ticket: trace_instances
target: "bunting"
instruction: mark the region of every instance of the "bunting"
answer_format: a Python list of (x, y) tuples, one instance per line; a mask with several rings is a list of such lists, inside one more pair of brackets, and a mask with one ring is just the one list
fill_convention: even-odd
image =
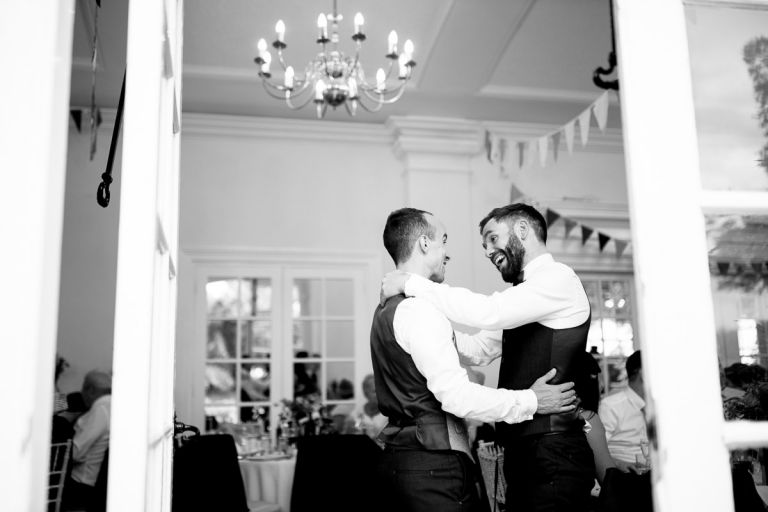
[(555, 163), (559, 160), (560, 144), (561, 139), (565, 141), (565, 147), (569, 155), (573, 153), (576, 124), (578, 124), (581, 146), (586, 146), (589, 140), (590, 129), (593, 117), (601, 132), (605, 132), (610, 102), (609, 90), (605, 90), (597, 99), (578, 115), (555, 130), (540, 136), (525, 140), (518, 140), (513, 143), (505, 138), (496, 135), (485, 129), (485, 136), (484, 147), (487, 159), (491, 164), (500, 166), (500, 171), (504, 172), (505, 155), (509, 147), (517, 150), (517, 166), (521, 169), (532, 164), (536, 160), (532, 153), (538, 152), (538, 161), (541, 167), (546, 167), (551, 152), (552, 158)]
[(737, 262), (733, 261), (716, 261), (715, 264), (717, 274), (723, 276), (729, 275), (752, 274), (760, 276), (764, 275), (768, 276), (768, 261)]
[[(550, 208), (541, 206), (538, 202), (519, 189), (515, 184), (510, 185), (510, 203), (525, 203), (530, 205), (542, 212), (548, 228), (549, 229), (561, 219), (564, 226), (564, 240), (569, 238), (570, 234), (577, 226), (581, 226), (581, 244), (585, 246), (593, 234), (597, 233), (597, 240), (600, 252), (603, 253), (608, 245), (613, 241), (616, 257), (621, 259), (630, 243), (629, 240), (617, 238), (597, 230), (590, 226), (585, 225)], [(757, 268), (754, 263), (752, 268)]]

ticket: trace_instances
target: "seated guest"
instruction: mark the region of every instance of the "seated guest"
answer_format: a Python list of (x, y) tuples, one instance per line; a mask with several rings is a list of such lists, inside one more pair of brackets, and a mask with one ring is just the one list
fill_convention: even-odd
[(111, 375), (98, 371), (91, 371), (85, 376), (81, 393), (87, 411), (75, 421), (72, 451), (72, 472), (65, 485), (64, 500), (64, 510), (80, 509), (90, 506), (94, 497), (94, 487), (109, 444), (111, 401)]
[(605, 429), (608, 449), (618, 468), (623, 470), (630, 469), (636, 469), (637, 455), (643, 456), (641, 444), (647, 445), (648, 441), (644, 411), (645, 406), (641, 356), (641, 351), (637, 350), (627, 358), (626, 367), (628, 382), (626, 387), (615, 393), (605, 396), (600, 403), (598, 413)]
[(378, 443), (378, 435), (386, 425), (388, 420), (379, 410), (378, 401), (375, 389), (375, 383), (373, 374), (367, 374), (363, 380), (362, 385), (363, 393), (366, 399), (366, 403), (360, 408), (354, 409), (347, 419), (346, 430), (359, 430)]

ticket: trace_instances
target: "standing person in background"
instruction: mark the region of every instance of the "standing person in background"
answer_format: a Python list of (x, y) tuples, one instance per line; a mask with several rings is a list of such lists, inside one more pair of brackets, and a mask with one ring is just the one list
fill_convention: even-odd
[[(382, 297), (390, 297), (401, 293), (428, 302), (454, 322), (482, 329), (480, 333), (471, 337), (456, 333), (457, 349), (471, 365), (484, 365), (501, 356), (499, 389), (519, 389), (527, 387), (543, 372), (550, 368), (557, 368), (557, 377), (552, 382), (579, 381), (581, 353), (585, 352), (590, 320), (589, 302), (581, 281), (571, 268), (554, 260), (546, 247), (547, 227), (544, 217), (534, 208), (525, 204), (517, 203), (492, 210), (480, 223), (482, 243), (486, 255), (510, 287), (489, 296), (435, 282), (400, 270), (387, 274), (382, 283)], [(552, 414), (537, 413), (531, 421), (514, 424), (497, 422), (496, 433), (498, 441), (505, 448), (504, 471), (508, 486), (506, 504), (518, 511), (553, 510), (573, 512), (589, 510), (595, 475), (593, 455), (583, 430), (584, 421), (576, 411), (556, 412)]]
[(648, 453), (643, 453), (642, 445), (648, 446), (648, 440), (644, 410), (645, 405), (644, 396), (644, 384), (642, 370), (641, 350), (637, 350), (627, 358), (625, 366), (628, 378), (628, 385), (618, 391), (603, 398), (599, 408), (599, 415), (605, 428), (608, 448), (613, 459), (619, 469), (639, 472), (636, 464), (638, 456), (646, 457)]
[(65, 501), (64, 510), (77, 510), (91, 505), (94, 498), (94, 487), (109, 445), (111, 405), (111, 375), (98, 371), (92, 371), (85, 375), (81, 393), (87, 410), (76, 422), (72, 448), (72, 469), (71, 474), (65, 485), (65, 491), (63, 497)]
[[(547, 384), (555, 375), (555, 369), (545, 368), (541, 377), (528, 383), (529, 390), (493, 389), (470, 382), (465, 369), (460, 365), (453, 328), (445, 315), (425, 300), (397, 295), (389, 298), (375, 310), (371, 331), (371, 352), (379, 407), (389, 422), (380, 435), (386, 446), (380, 468), (381, 480), (390, 486), (389, 492), (382, 493), (382, 499), (389, 493), (395, 500), (391, 510), (434, 512), (440, 510), (484, 511), (487, 505), (481, 500), (479, 472), (472, 458), (464, 418), (498, 422), (506, 426), (532, 419), (534, 413), (545, 414), (567, 412), (575, 414), (573, 383)], [(447, 234), (442, 223), (429, 213), (411, 208), (406, 208), (390, 213), (384, 230), (384, 244), (399, 270), (411, 273), (430, 283), (443, 282), (448, 258), (446, 250)]]

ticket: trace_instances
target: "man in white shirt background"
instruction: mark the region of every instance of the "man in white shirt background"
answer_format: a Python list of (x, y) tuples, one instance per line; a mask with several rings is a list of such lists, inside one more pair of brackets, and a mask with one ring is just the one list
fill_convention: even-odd
[[(492, 210), (479, 224), (485, 253), (505, 281), (514, 285), (489, 296), (431, 281), (420, 276), (398, 270), (387, 274), (382, 283), (382, 297), (389, 297), (401, 293), (430, 303), (454, 322), (483, 329), (473, 337), (456, 333), (457, 347), (464, 360), (473, 365), (483, 365), (501, 356), (498, 388), (525, 389), (547, 368), (557, 368), (557, 376), (550, 382), (585, 381), (579, 373), (585, 371), (580, 361), (585, 350), (591, 315), (589, 302), (580, 280), (571, 268), (554, 260), (546, 247), (547, 226), (542, 214), (528, 204), (516, 203)], [(531, 420), (515, 424), (497, 423), (497, 439), (505, 448), (504, 470), (507, 483), (506, 506), (515, 510), (553, 510), (575, 512), (589, 509), (595, 474), (593, 455), (583, 432), (584, 421), (573, 411), (548, 414), (539, 411)]]
[[(503, 424), (513, 424), (532, 419), (534, 413), (574, 412), (572, 382), (555, 385), (546, 384), (555, 376), (555, 369), (547, 368), (521, 391), (509, 389), (494, 389), (471, 382), (460, 362), (453, 330), (446, 316), (426, 300), (396, 295), (386, 300), (375, 312), (371, 332), (371, 351), (379, 409), (390, 420), (379, 436), (385, 444), (380, 476), (396, 500), (392, 509), (409, 511), (464, 510), (486, 510), (479, 497), (477, 468), (471, 458), (464, 418)], [(442, 223), (429, 213), (411, 208), (405, 208), (391, 213), (387, 220), (383, 236), (385, 246), (398, 268), (430, 282), (442, 283), (448, 258), (446, 250), (447, 234)]]
[(627, 358), (625, 366), (628, 379), (628, 385), (618, 391), (605, 396), (600, 403), (598, 413), (605, 428), (608, 447), (610, 454), (620, 469), (638, 471), (636, 464), (639, 456), (642, 462), (647, 463), (648, 451), (647, 453), (648, 440), (644, 410), (644, 386), (641, 357), (641, 351), (637, 350)]
[(91, 506), (94, 497), (94, 487), (109, 445), (111, 402), (111, 376), (104, 372), (94, 370), (85, 375), (81, 393), (87, 411), (75, 421), (72, 451), (72, 470), (64, 490), (64, 510), (78, 509)]

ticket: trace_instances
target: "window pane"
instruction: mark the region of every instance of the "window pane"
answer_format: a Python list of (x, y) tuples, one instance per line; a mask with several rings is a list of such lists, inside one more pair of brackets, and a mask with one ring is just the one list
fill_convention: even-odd
[(330, 320), (326, 322), (327, 335), (326, 338), (326, 357), (354, 357), (354, 325), (353, 321), (334, 321)]
[(599, 281), (591, 281), (583, 280), (582, 282), (586, 293), (589, 299), (591, 311), (593, 318), (598, 317), (601, 313), (602, 309), (600, 303), (598, 299), (599, 297), (598, 289)]
[(210, 279), (206, 285), (207, 310), (210, 317), (215, 317), (220, 318), (225, 317), (232, 318), (237, 316), (238, 281), (233, 279)]
[(626, 357), (630, 355), (634, 352), (633, 343), (633, 329), (630, 321), (610, 318), (603, 318), (602, 325), (604, 341), (604, 353), (609, 356), (622, 356)]
[[(263, 422), (265, 431), (269, 432), (269, 413), (270, 407), (266, 405), (252, 404), (249, 404), (240, 406), (239, 419), (241, 423), (256, 422), (260, 418)], [(250, 430), (246, 430), (246, 434), (255, 435), (257, 434), (257, 430), (254, 425), (250, 425)], [(246, 450), (249, 451), (256, 451), (254, 450)]]
[(322, 353), (321, 328), (321, 321), (317, 320), (300, 320), (293, 322), (294, 329), (293, 336), (294, 355), (298, 358), (303, 357), (321, 357)]
[(618, 316), (627, 315), (630, 311), (630, 296), (627, 282), (618, 280), (602, 281), (601, 292), (601, 299), (604, 313), (609, 316)]
[(337, 316), (350, 316), (354, 314), (354, 300), (353, 296), (354, 292), (353, 283), (352, 279), (328, 279), (326, 282), (326, 315)]
[(768, 43), (768, 8), (756, 6), (742, 9), (686, 5), (687, 28), (702, 183), (705, 188), (719, 190), (768, 190)]
[(207, 358), (211, 359), (232, 358), (236, 357), (236, 350), (235, 344), (237, 325), (236, 321), (210, 321), (208, 325)]
[(322, 298), (321, 293), (321, 288), (322, 284), (320, 279), (297, 279), (294, 281), (293, 294), (293, 318), (312, 316), (319, 316), (322, 314), (321, 303)]
[(327, 370), (327, 386), (326, 391), (327, 399), (332, 400), (337, 400), (350, 399), (354, 397), (354, 363), (350, 362), (328, 362), (326, 366)]
[(745, 411), (753, 410), (758, 401), (757, 387), (766, 385), (766, 368), (768, 364), (768, 216), (711, 215), (706, 217), (706, 221), (711, 289), (714, 309), (718, 356), (721, 369), (722, 397), (724, 401), (724, 414), (727, 419), (737, 419), (744, 416)]
[(595, 318), (593, 314), (588, 335), (587, 346), (587, 350), (590, 351), (594, 349), (599, 354), (604, 354), (604, 349), (602, 327), (602, 321), (599, 317)]
[(241, 281), (241, 316), (255, 316), (269, 313), (272, 308), (272, 288), (270, 279), (247, 279)]
[[(206, 405), (204, 409), (206, 417), (206, 423), (210, 428), (212, 430), (223, 423), (237, 423), (237, 409), (235, 405)], [(211, 421), (212, 417), (215, 421)]]
[(241, 325), (241, 346), (243, 358), (269, 358), (271, 353), (272, 329), (272, 325), (271, 321), (244, 321)]
[(253, 363), (251, 364), (243, 364), (241, 367), (241, 393), (240, 400), (244, 402), (251, 402), (268, 401), (270, 397), (270, 386), (271, 380), (270, 367), (270, 363)]
[(235, 377), (235, 364), (206, 364), (206, 377), (205, 400), (206, 405), (213, 405), (234, 403), (236, 398), (235, 393), (236, 382)]
[(319, 393), (319, 387), (321, 368), (321, 363), (294, 363), (294, 398)]

